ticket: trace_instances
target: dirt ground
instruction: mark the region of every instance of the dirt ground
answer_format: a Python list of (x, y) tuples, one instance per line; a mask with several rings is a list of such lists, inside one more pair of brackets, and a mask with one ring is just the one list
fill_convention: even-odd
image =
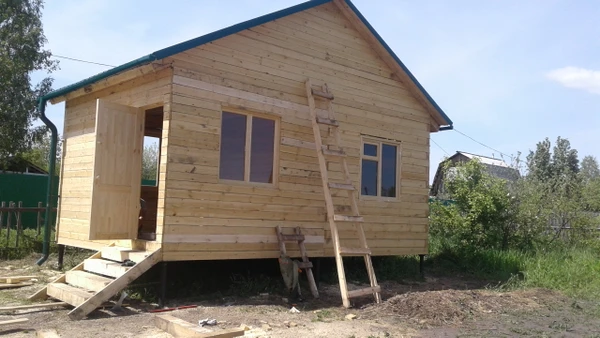
[[(600, 337), (600, 303), (570, 299), (556, 292), (540, 289), (499, 292), (486, 289), (486, 282), (449, 277), (437, 278), (426, 278), (426, 281), (405, 283), (387, 282), (382, 283), (384, 303), (376, 305), (369, 296), (361, 299), (350, 309), (342, 308), (338, 288), (333, 285), (319, 285), (321, 296), (318, 300), (313, 299), (308, 290), (304, 290), (306, 301), (290, 305), (281, 295), (265, 294), (247, 298), (236, 297), (218, 298), (191, 304), (183, 299), (169, 301), (168, 306), (197, 305), (196, 308), (172, 311), (166, 313), (193, 323), (205, 318), (214, 318), (219, 322), (213, 330), (246, 326), (245, 337), (386, 337), (511, 337), (520, 336), (543, 337)], [(55, 329), (63, 337), (157, 337), (172, 337), (154, 326), (155, 314), (147, 311), (156, 308), (156, 304), (126, 300), (127, 305), (122, 311), (111, 311), (110, 306), (95, 311), (86, 320), (72, 321), (67, 318), (68, 308), (56, 308), (49, 310), (26, 310), (0, 313), (0, 321), (28, 317), (28, 323), (0, 326), (0, 336), (12, 337), (35, 337), (37, 329)], [(17, 289), (0, 290), (0, 306), (29, 304), (25, 298), (61, 272), (51, 270), (52, 262), (41, 268), (36, 267), (33, 259), (0, 262), (0, 276), (33, 275), (38, 277), (34, 285)], [(292, 306), (300, 313), (290, 313)]]

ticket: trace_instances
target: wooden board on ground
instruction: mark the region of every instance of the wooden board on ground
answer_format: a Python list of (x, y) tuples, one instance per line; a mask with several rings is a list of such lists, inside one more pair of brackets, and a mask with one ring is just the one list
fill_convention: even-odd
[(19, 287), (30, 286), (34, 284), (32, 283), (20, 283), (14, 284), (0, 283), (0, 289), (21, 288)]
[(155, 325), (159, 328), (175, 337), (221, 338), (238, 337), (244, 335), (244, 330), (240, 328), (215, 331), (212, 331), (198, 326), (168, 314), (163, 314), (155, 316)]
[(3, 311), (23, 310), (28, 309), (32, 309), (45, 308), (61, 306), (65, 306), (69, 305), (65, 302), (55, 302), (51, 303), (44, 303), (40, 304), (24, 305), (16, 306), (0, 307), (0, 312)]
[(28, 281), (32, 279), (36, 278), (36, 276), (14, 276), (10, 277), (0, 277), (0, 283), (13, 284), (19, 283), (21, 282)]
[(17, 319), (2, 321), (0, 321), (0, 326), (15, 324), (22, 323), (29, 321), (29, 319), (27, 318), (19, 318), (21, 319)]

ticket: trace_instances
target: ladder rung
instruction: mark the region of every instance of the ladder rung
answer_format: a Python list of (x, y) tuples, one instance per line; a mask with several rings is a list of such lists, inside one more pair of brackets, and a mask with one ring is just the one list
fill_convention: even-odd
[(325, 99), (332, 100), (334, 99), (334, 96), (332, 94), (317, 90), (313, 89), (311, 89), (313, 95), (318, 96)]
[(293, 234), (289, 235), (283, 234), (281, 236), (283, 241), (288, 242), (294, 242), (303, 241), (305, 240), (305, 236), (302, 234)]
[(298, 262), (298, 264), (297, 262), (298, 268), (303, 269), (313, 268), (313, 264), (310, 262)]
[(334, 183), (328, 183), (328, 185), (330, 188), (337, 189), (353, 191), (355, 190), (355, 188), (352, 184)]
[(323, 154), (326, 155), (334, 156), (345, 157), (346, 155), (346, 153), (342, 150), (335, 150), (323, 148)]
[(363, 222), (364, 220), (362, 216), (354, 216), (338, 215), (334, 215), (334, 221), (349, 222)]
[(339, 125), (338, 121), (327, 118), (325, 118), (317, 117), (317, 123), (322, 124), (328, 125), (330, 126), (339, 127)]
[(372, 251), (368, 248), (356, 248), (340, 247), (339, 250), (340, 255), (348, 256), (353, 255), (353, 256), (370, 255)]
[(376, 286), (374, 287), (370, 287), (362, 289), (348, 291), (348, 297), (351, 298), (363, 296), (381, 292), (381, 288), (380, 286)]

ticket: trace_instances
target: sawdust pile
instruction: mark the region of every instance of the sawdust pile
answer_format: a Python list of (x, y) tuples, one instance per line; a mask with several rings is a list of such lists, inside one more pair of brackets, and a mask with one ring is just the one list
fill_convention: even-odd
[(437, 326), (445, 324), (454, 324), (459, 323), (467, 319), (502, 313), (508, 311), (525, 311), (541, 307), (545, 303), (544, 299), (551, 295), (554, 297), (558, 296), (549, 290), (532, 290), (502, 293), (482, 290), (445, 290), (439, 291), (411, 292), (395, 296), (378, 305), (371, 306), (364, 311), (370, 317), (397, 317), (416, 322), (421, 325), (430, 325)]

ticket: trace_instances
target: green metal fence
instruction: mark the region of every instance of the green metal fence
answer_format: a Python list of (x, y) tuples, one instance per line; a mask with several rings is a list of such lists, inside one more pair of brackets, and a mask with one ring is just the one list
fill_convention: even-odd
[[(0, 202), (6, 202), (7, 207), (10, 202), (22, 202), (23, 208), (37, 208), (40, 201), (45, 208), (46, 203), (46, 198), (48, 179), (48, 175), (38, 175), (11, 173), (0, 173)], [(23, 213), (21, 222), (24, 229), (35, 229), (37, 224), (37, 216), (35, 212)], [(53, 181), (53, 194), (54, 198), (53, 205), (56, 208), (58, 187), (58, 176)], [(55, 224), (56, 217), (56, 213), (52, 212), (51, 224)], [(0, 224), (7, 224), (6, 219), (6, 214), (5, 212), (3, 222)]]

